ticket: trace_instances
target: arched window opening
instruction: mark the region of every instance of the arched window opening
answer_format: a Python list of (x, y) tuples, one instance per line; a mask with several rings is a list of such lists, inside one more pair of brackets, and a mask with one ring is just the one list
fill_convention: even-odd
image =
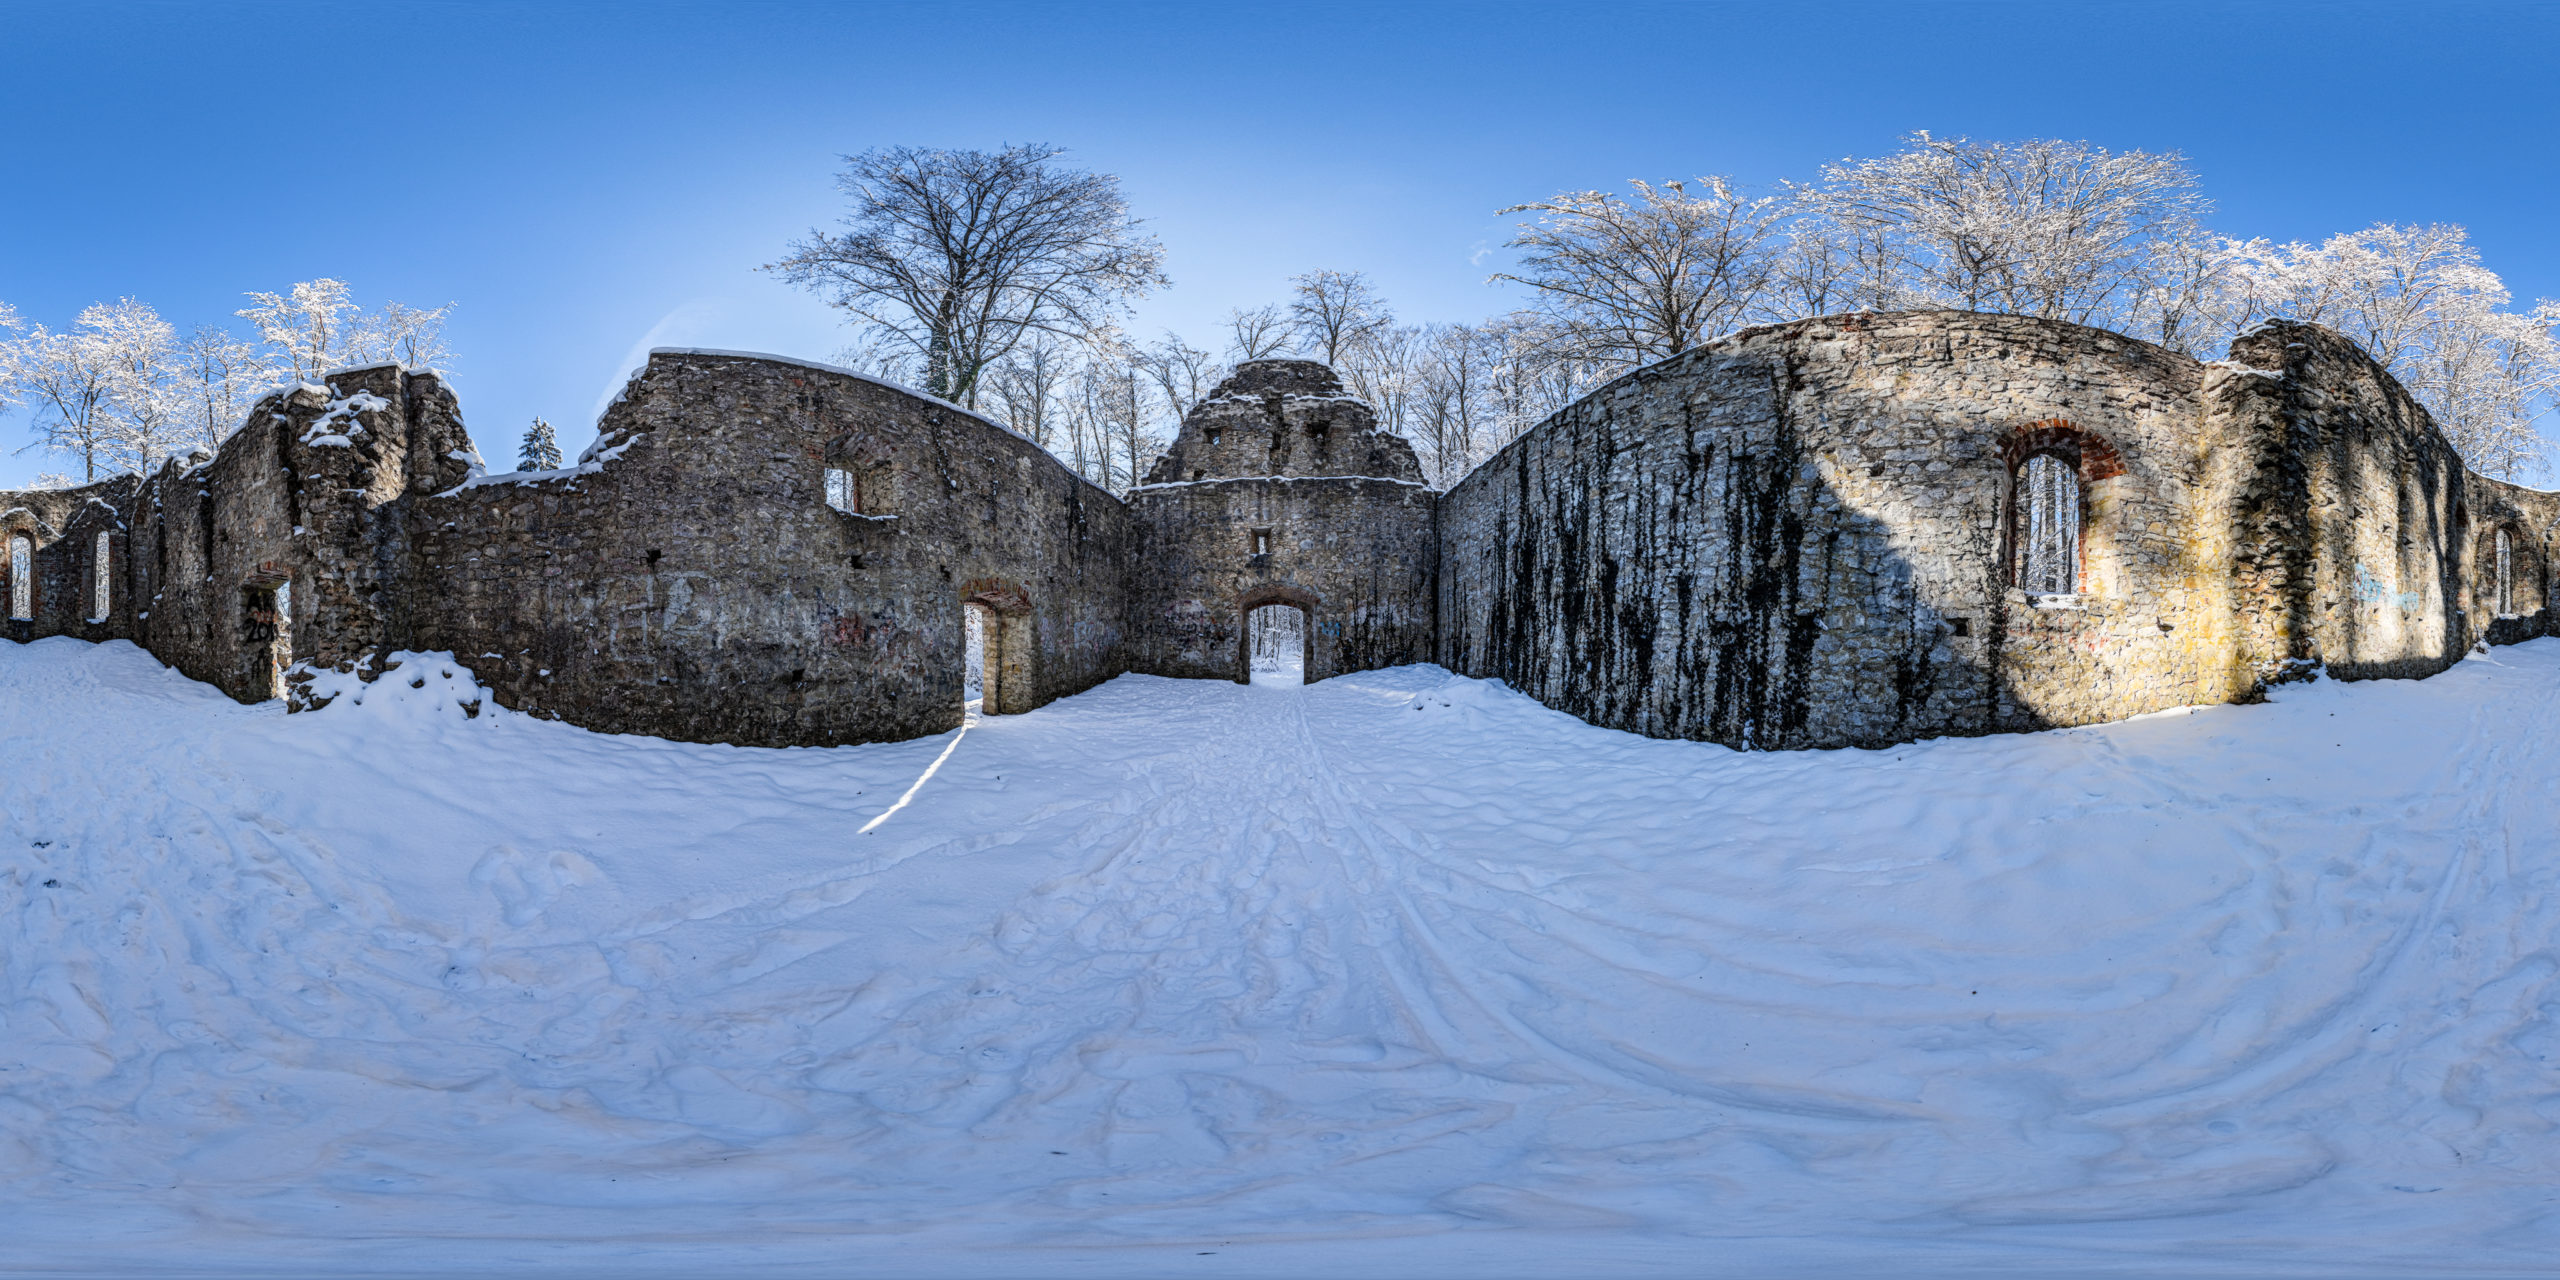
[(2049, 452), (2029, 456), (2019, 471), (2017, 508), (2018, 586), (2028, 594), (2075, 594), (2079, 588), (2082, 524), (2082, 496), (2076, 467), (2070, 461)]
[(101, 531), (94, 540), (91, 623), (102, 623), (108, 618), (111, 606), (111, 569), (112, 535)]
[(11, 620), (30, 621), (34, 618), (33, 546), (31, 538), (23, 534), (11, 536), (9, 547), (10, 614)]
[(1251, 609), (1246, 616), (1250, 680), (1252, 684), (1293, 686), (1303, 684), (1307, 662), (1308, 637), (1307, 614), (1300, 605), (1270, 604)]
[(2515, 569), (2513, 549), (2510, 531), (2502, 527), (2495, 532), (2493, 558), (2493, 590), (2497, 615), (2508, 616), (2517, 612), (2515, 605)]

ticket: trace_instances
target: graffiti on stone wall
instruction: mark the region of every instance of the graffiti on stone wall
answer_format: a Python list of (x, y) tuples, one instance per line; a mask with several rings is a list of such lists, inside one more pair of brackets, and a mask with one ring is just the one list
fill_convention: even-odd
[(2422, 607), (2422, 596), (2416, 592), (2396, 592), (2372, 574), (2366, 565), (2360, 562), (2355, 565), (2351, 590), (2355, 599), (2361, 603), (2376, 605), (2389, 604), (2405, 612), (2418, 612)]

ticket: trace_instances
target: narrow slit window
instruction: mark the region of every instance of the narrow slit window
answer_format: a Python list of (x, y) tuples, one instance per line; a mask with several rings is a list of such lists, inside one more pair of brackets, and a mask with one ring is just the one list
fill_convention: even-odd
[(1254, 530), (1252, 536), (1252, 554), (1259, 556), (1270, 554), (1271, 546), (1271, 536), (1269, 530)]
[(26, 621), (33, 619), (33, 581), (32, 540), (21, 533), (12, 537), (9, 544), (10, 594), (10, 617), (14, 620)]
[(106, 532), (99, 532), (94, 541), (91, 621), (102, 622), (109, 616), (111, 605), (111, 566), (112, 536)]
[(2508, 530), (2502, 528), (2496, 531), (2494, 543), (2494, 587), (2496, 612), (2502, 616), (2514, 614), (2514, 562), (2511, 536)]
[(825, 472), (825, 500), (827, 505), (837, 510), (849, 513), (860, 514), (858, 486), (854, 473), (840, 468), (828, 468)]
[(2067, 460), (2047, 453), (2028, 458), (2020, 474), (2020, 587), (2029, 594), (2071, 594), (2077, 592), (2082, 524), (2082, 502), (2076, 470)]

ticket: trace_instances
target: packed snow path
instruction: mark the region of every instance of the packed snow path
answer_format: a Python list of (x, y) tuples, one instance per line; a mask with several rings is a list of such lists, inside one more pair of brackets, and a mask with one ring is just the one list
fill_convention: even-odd
[(0, 1270), (196, 1274), (774, 1270), (832, 1275), (1765, 1274), (2549, 1274), (2560, 1233), (2560, 641), (2503, 649), (2430, 681), (2291, 687), (2271, 706), (2178, 713), (2092, 729), (1859, 751), (1750, 755), (1593, 729), (1494, 686), (1419, 667), (1280, 689), (1135, 678), (958, 736), (839, 750), (745, 750), (596, 735), (491, 709), (459, 664), (421, 657), (317, 715), (234, 705), (122, 644), (0, 645), (0, 879), (10, 896), (0, 995)]

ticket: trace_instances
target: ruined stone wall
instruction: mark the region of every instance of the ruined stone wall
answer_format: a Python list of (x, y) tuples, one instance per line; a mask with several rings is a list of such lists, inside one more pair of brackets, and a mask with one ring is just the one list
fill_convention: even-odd
[[(15, 524), (38, 538), (38, 619), (12, 631), (21, 640), (62, 633), (90, 639), (131, 638), (183, 673), (249, 701), (278, 696), (286, 666), (306, 660), (330, 666), (366, 655), (403, 630), (393, 611), (408, 564), (397, 504), (415, 487), (463, 477), (469, 448), (448, 390), (435, 375), (384, 366), (331, 373), (326, 381), (264, 396), (217, 452), (170, 459), (151, 477), (128, 476), (70, 491), (0, 495), (0, 526)], [(110, 609), (103, 621), (91, 621), (97, 532), (110, 534)], [(5, 541), (0, 541), (0, 575), (6, 572)]]
[[(74, 488), (57, 490), (0, 491), (0, 634), (23, 642), (62, 634), (94, 641), (135, 637), (136, 603), (146, 585), (133, 577), (132, 526), (143, 486), (138, 477), (126, 475)], [(13, 618), (11, 539), (25, 537), (30, 549), (32, 618)], [(104, 616), (95, 615), (95, 576), (98, 571), (97, 535), (108, 534), (109, 609)]]
[(1378, 428), (1373, 407), (1347, 392), (1334, 370), (1321, 363), (1288, 358), (1244, 362), (1186, 414), (1175, 438), (1147, 475), (1147, 484), (1267, 476), (1308, 477), (1369, 476), (1421, 483), (1423, 476), (1410, 441)]
[(1305, 680), (1434, 659), (1436, 494), (1417, 482), (1382, 478), (1242, 478), (1142, 486), (1128, 496), (1140, 533), (1130, 669), (1180, 678), (1249, 679), (1242, 626), (1247, 611), (1264, 604), (1292, 605), (1307, 614), (1309, 642)]
[[(2204, 365), (2111, 333), (2025, 318), (1938, 312), (1834, 317), (1748, 331), (1617, 380), (1528, 433), (1444, 496), (1424, 487), (1412, 453), (1320, 364), (1248, 362), (1191, 412), (1153, 475), (1124, 501), (1086, 483), (1036, 445), (966, 410), (847, 372), (739, 352), (659, 351), (607, 413), (596, 448), (560, 472), (484, 476), (442, 381), (389, 366), (349, 370), (265, 397), (219, 452), (76, 490), (0, 494), (0, 600), (10, 534), (32, 539), (35, 618), (4, 623), (9, 637), (132, 638), (186, 673), (249, 701), (276, 695), (289, 662), (365, 670), (383, 649), (452, 649), (509, 705), (597, 729), (762, 746), (912, 738), (960, 723), (967, 607), (987, 610), (990, 712), (1020, 712), (1127, 671), (1243, 680), (1245, 615), (1263, 603), (1307, 611), (1311, 678), (1429, 660), (1512, 685), (1596, 724), (1757, 748), (1879, 745), (1930, 736), (2077, 724), (2242, 697), (2316, 666), (2342, 678), (2429, 675), (2469, 647), (2552, 633), (2560, 495), (2473, 477), (2407, 391), (2343, 338), (2312, 326), (2271, 322), (2240, 337), (2229, 358)], [(2084, 510), (2071, 591), (2023, 589), (2020, 476), (2051, 457)], [(100, 532), (109, 535), (110, 608), (91, 617)]]
[(2460, 603), (2461, 577), (2455, 554), (2467, 475), (2458, 456), (2425, 412), (2391, 376), (2340, 335), (2315, 326), (2273, 321), (2236, 338), (2229, 359), (2212, 365), (2200, 435), (2226, 445), (2241, 474), (2232, 513), (2234, 594), (2241, 662), (2271, 679), (2287, 664), (2316, 664), (2340, 679), (2432, 675), (2460, 657), (2473, 637)]
[(1167, 451), (1129, 499), (1142, 538), (1133, 583), (1131, 669), (1183, 678), (1250, 679), (1243, 624), (1248, 611), (1270, 603), (1296, 607), (1307, 615), (1306, 679), (1430, 660), (1434, 649), (1437, 551), (1436, 494), (1424, 486), (1411, 443), (1378, 428), (1372, 407), (1347, 393), (1333, 369), (1307, 360), (1264, 360), (1243, 363), (1186, 415)]
[[(2560, 610), (2553, 609), (2560, 579), (2560, 494), (2471, 475), (2467, 479), (2464, 518), (2456, 526), (2467, 531), (2460, 577), (2465, 587), (2460, 601), (2469, 628), (2492, 644), (2505, 644), (2560, 633)], [(2497, 533), (2508, 533), (2509, 556), (2506, 608), (2501, 609)]]
[[(1023, 710), (1118, 675), (1135, 533), (1124, 507), (1033, 444), (968, 412), (852, 375), (775, 359), (719, 353), (657, 352), (606, 415), (586, 463), (559, 473), (489, 478), (414, 505), (416, 630), (424, 646), (453, 649), (507, 705), (604, 730), (766, 746), (894, 740), (951, 729), (962, 720), (963, 601), (985, 601), (1004, 618), (1017, 667), (1004, 710)], [(860, 514), (828, 505), (827, 469), (860, 478)]]
[(436, 375), (386, 365), (332, 372), (322, 381), (264, 396), (212, 458), (171, 459), (148, 483), (136, 549), (151, 587), (139, 638), (162, 661), (247, 701), (275, 696), (288, 665), (346, 666), (387, 647), (403, 647), (410, 629), (400, 607), (410, 570), (403, 509), (412, 496), (461, 482), (474, 458), (450, 391)]
[[(2214, 532), (2230, 481), (2194, 428), (2200, 372), (2193, 362), (2111, 333), (2014, 317), (1916, 313), (1828, 318), (1745, 332), (1620, 379), (1529, 432), (1454, 488), (1442, 502), (1440, 661), (1464, 674), (1499, 677), (1545, 702), (1602, 725), (1757, 748), (1876, 745), (1932, 735), (2083, 723), (2233, 695), (2244, 679), (2228, 662), (2227, 539)], [(2065, 453), (2080, 474), (2088, 516), (2078, 594), (2034, 599), (2012, 586), (2013, 469), (2036, 451)]]

